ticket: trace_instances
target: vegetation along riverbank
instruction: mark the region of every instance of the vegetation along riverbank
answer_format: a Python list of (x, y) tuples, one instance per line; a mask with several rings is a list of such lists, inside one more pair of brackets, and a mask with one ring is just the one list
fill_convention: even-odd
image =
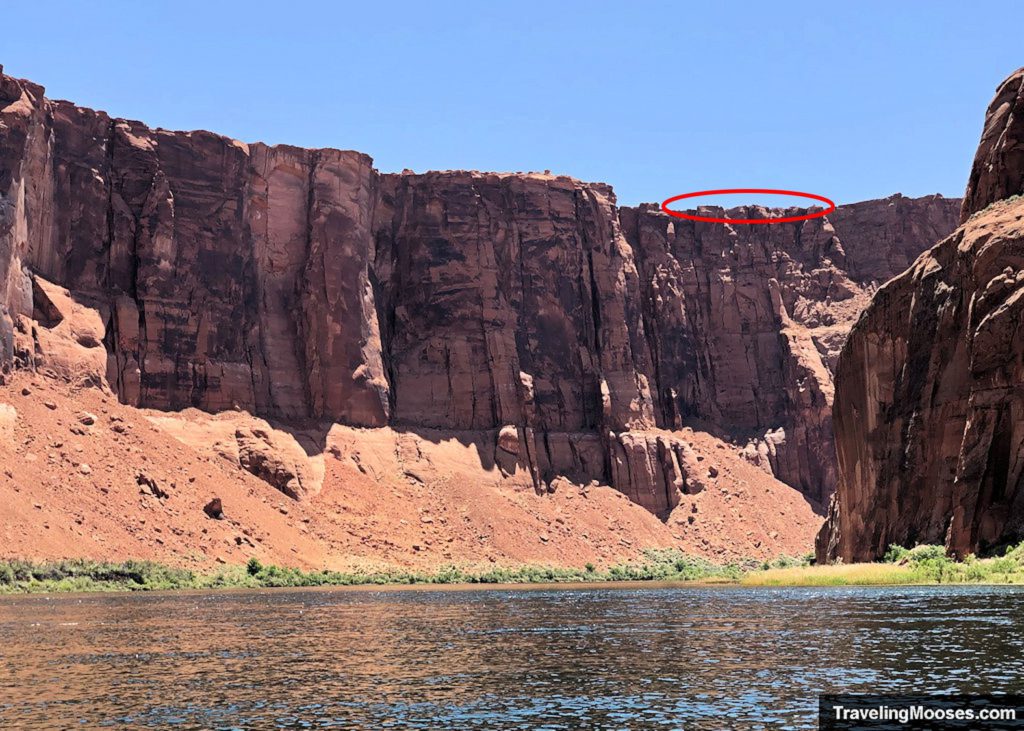
[(0, 594), (54, 592), (152, 591), (156, 590), (434, 584), (510, 584), (637, 581), (694, 582), (759, 586), (836, 586), (988, 583), (1011, 584), (1024, 583), (1024, 542), (997, 556), (956, 561), (947, 557), (940, 546), (919, 546), (913, 549), (892, 547), (882, 562), (842, 565), (811, 565), (810, 557), (783, 557), (770, 562), (746, 561), (720, 565), (670, 549), (645, 551), (641, 560), (601, 569), (589, 564), (579, 568), (530, 565), (481, 569), (450, 565), (428, 573), (396, 568), (357, 572), (310, 571), (264, 564), (253, 558), (246, 565), (224, 566), (209, 572), (173, 567), (150, 561), (101, 562), (79, 559), (44, 562), (17, 560), (0, 561)]

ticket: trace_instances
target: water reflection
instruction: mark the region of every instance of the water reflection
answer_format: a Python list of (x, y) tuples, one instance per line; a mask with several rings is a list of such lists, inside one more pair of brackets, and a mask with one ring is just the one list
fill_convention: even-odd
[(174, 726), (178, 728), (547, 728), (813, 728), (817, 694), (826, 691), (984, 692), (1024, 690), (1024, 593), (1014, 587), (859, 589), (620, 588), (489, 591), (315, 591), (4, 598), (0, 604), (0, 726)]

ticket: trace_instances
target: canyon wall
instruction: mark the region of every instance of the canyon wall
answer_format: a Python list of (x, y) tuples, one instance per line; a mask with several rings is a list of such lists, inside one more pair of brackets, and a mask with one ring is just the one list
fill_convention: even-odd
[(963, 204), (961, 225), (953, 234), (921, 256), (910, 269), (881, 288), (852, 332), (839, 360), (834, 415), (840, 484), (818, 541), (818, 560), (858, 561), (879, 558), (890, 544), (942, 543), (956, 555), (992, 550), (1024, 538), (1024, 235), (1024, 101), (1024, 72), (1021, 68), (1001, 85), (988, 111)]
[[(702, 474), (679, 430), (693, 421), (735, 444), (744, 456), (821, 504), (836, 484), (832, 442), (832, 367), (850, 326), (877, 287), (955, 226), (959, 202), (935, 196), (913, 200), (899, 196), (841, 207), (826, 219), (769, 226), (727, 226), (679, 221), (649, 206), (619, 209), (610, 187), (553, 175), (458, 172), (380, 174), (363, 153), (241, 143), (208, 132), (167, 132), (44, 97), (42, 87), (0, 74), (0, 360), (9, 365), (56, 368), (69, 378), (107, 384), (126, 404), (159, 409), (243, 410), (281, 420), (326, 422), (414, 431), (441, 430), (476, 445), (484, 434), (494, 447), (480, 459), (497, 461), (509, 476), (540, 487), (557, 476), (608, 482), (651, 511), (665, 516), (686, 492), (700, 490)], [(76, 304), (97, 313), (99, 327), (73, 335), (74, 348), (90, 351), (89, 368), (59, 352), (48, 332), (60, 326), (50, 282), (67, 289)], [(744, 217), (769, 216), (767, 209), (749, 208)]]
[[(849, 329), (877, 287), (955, 225), (956, 202), (936, 196), (914, 200), (895, 195), (888, 199), (842, 206), (830, 217), (770, 226), (728, 226), (674, 219), (650, 206), (622, 210), (623, 225), (636, 250), (643, 281), (643, 315), (655, 370), (657, 418), (665, 428), (677, 428), (693, 417), (705, 421), (736, 439), (747, 440), (749, 457), (768, 466), (775, 475), (817, 500), (826, 500), (835, 485), (831, 416), (833, 390), (831, 368)], [(752, 207), (732, 212), (732, 217), (765, 218), (767, 210)]]

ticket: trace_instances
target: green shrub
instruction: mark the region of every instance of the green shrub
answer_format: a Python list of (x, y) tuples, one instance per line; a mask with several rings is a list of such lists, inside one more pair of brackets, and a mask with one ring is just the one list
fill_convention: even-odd
[(910, 550), (906, 555), (911, 562), (918, 564), (922, 564), (931, 561), (941, 561), (948, 560), (946, 554), (945, 547), (938, 545), (919, 545)]
[(883, 557), (883, 562), (890, 563), (897, 563), (904, 559), (909, 552), (909, 549), (897, 544), (891, 544)]

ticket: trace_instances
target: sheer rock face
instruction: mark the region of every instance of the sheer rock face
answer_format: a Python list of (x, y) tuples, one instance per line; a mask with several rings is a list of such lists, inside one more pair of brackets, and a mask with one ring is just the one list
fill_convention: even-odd
[(288, 417), (325, 416), (357, 424), (380, 425), (387, 422), (387, 393), (368, 271), (370, 226), (377, 179), (369, 158), (358, 153), (247, 145), (205, 132), (171, 133), (43, 98), (41, 88), (0, 75), (0, 201), (0, 275), (6, 283), (8, 309), (15, 315), (32, 315), (30, 288), (24, 268), (68, 288), (76, 298), (97, 308), (105, 323), (109, 382), (123, 400), (134, 405), (173, 409), (194, 406), (213, 411), (236, 407)]
[[(835, 485), (831, 414), (833, 387), (830, 369), (850, 327), (879, 283), (889, 278), (918, 253), (955, 227), (957, 202), (936, 196), (914, 200), (898, 197), (841, 207), (830, 218), (767, 226), (731, 226), (674, 219), (650, 206), (622, 210), (623, 227), (636, 249), (642, 280), (644, 322), (655, 372), (658, 425), (676, 429), (693, 417), (714, 425), (725, 433), (750, 439), (751, 455), (760, 456), (774, 474), (816, 500), (825, 501)], [(753, 207), (733, 212), (731, 217), (758, 218), (769, 212)]]
[(632, 250), (621, 234), (611, 189), (562, 177), (509, 175), (458, 172), (382, 176), (376, 223), (375, 273), (379, 292), (378, 308), (386, 314), (384, 332), (397, 422), (450, 429), (489, 429), (518, 423), (545, 431), (623, 430), (654, 425), (649, 383), (652, 378), (639, 304), (640, 286)]
[(702, 478), (674, 431), (692, 418), (745, 447), (746, 456), (819, 503), (835, 483), (831, 439), (831, 368), (849, 327), (877, 285), (955, 226), (956, 200), (893, 198), (841, 207), (833, 216), (800, 224), (734, 227), (680, 222), (648, 206), (618, 209), (611, 188), (562, 176), (463, 172), (381, 175), (363, 153), (242, 143), (206, 132), (168, 132), (43, 97), (42, 87), (0, 75), (0, 362), (49, 367), (36, 345), (45, 317), (33, 295), (33, 277), (66, 288), (76, 303), (96, 311), (109, 385), (126, 404), (161, 409), (243, 410), (282, 420), (312, 420), (463, 434), (468, 445), (490, 438), (502, 471), (540, 487), (562, 474), (577, 482), (607, 481), (655, 513), (666, 515)]
[(1024, 174), (1019, 121), (1024, 118), (1023, 69), (1002, 84), (990, 108), (965, 199), (963, 225), (880, 290), (850, 336), (839, 360), (834, 414), (840, 481), (817, 546), (818, 560), (868, 560), (880, 557), (890, 544), (944, 543), (956, 555), (978, 552), (1024, 537), (1024, 272), (1024, 201), (1017, 197)]
[[(625, 432), (655, 426), (651, 387), (652, 374), (640, 306), (640, 283), (632, 249), (622, 235), (611, 189), (604, 185), (587, 185), (565, 177), (444, 172), (382, 176), (376, 217), (374, 273), (396, 425), (454, 430), (499, 430), (512, 424), (520, 427), (523, 448), (516, 453), (540, 483), (565, 474), (578, 481), (609, 480)], [(639, 488), (625, 479), (613, 483), (655, 513), (666, 514), (676, 502), (666, 478), (643, 475)]]

